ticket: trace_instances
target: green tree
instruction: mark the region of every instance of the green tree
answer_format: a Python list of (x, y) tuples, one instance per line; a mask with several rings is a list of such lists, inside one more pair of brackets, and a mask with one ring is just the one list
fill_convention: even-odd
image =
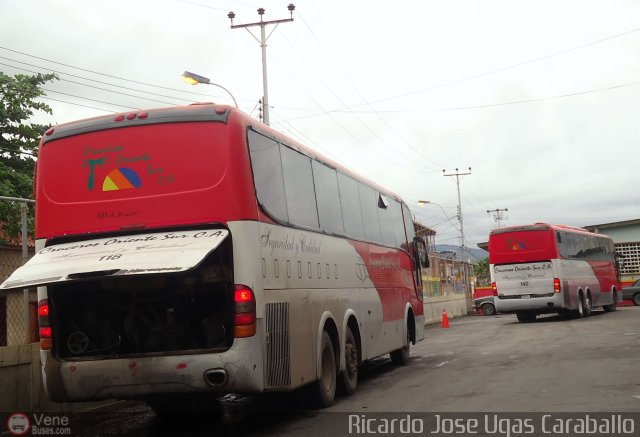
[(481, 260), (474, 264), (473, 268), (474, 270), (474, 276), (476, 276), (477, 280), (480, 285), (484, 285), (489, 283), (490, 279), (489, 262), (489, 258), (484, 258), (486, 259)]
[[(12, 77), (0, 72), (0, 196), (27, 198), (33, 199), (33, 179), (37, 149), (40, 137), (50, 127), (44, 125), (28, 122), (35, 111), (43, 111), (51, 115), (52, 111), (49, 106), (36, 100), (45, 94), (41, 87), (47, 82), (58, 79), (54, 74), (16, 75)], [(20, 206), (17, 202), (0, 201), (0, 223), (4, 234), (12, 238), (20, 234)], [(30, 205), (30, 234), (33, 235), (33, 206)]]

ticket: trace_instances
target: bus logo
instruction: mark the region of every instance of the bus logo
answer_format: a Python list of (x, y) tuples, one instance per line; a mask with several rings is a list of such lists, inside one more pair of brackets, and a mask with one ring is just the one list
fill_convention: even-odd
[(508, 242), (511, 247), (512, 252), (513, 251), (517, 251), (524, 250), (526, 249), (526, 245), (521, 241), (516, 241), (512, 240)]
[(142, 183), (140, 178), (136, 172), (126, 167), (121, 167), (113, 170), (105, 177), (103, 184), (102, 191), (111, 191), (135, 188), (141, 187)]

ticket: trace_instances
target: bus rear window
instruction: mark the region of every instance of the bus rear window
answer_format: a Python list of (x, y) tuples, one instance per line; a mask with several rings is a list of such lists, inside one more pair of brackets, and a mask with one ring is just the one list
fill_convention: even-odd
[(490, 261), (493, 264), (498, 264), (516, 262), (525, 262), (543, 260), (547, 260), (555, 257), (555, 246), (553, 238), (554, 232), (549, 229), (544, 229), (540, 230), (528, 230), (491, 234), (489, 243)]
[(44, 185), (44, 194), (55, 203), (80, 202), (96, 202), (125, 198), (149, 196), (208, 188), (216, 184), (224, 174), (226, 166), (227, 147), (219, 147), (227, 142), (225, 126), (211, 123), (170, 123), (96, 131), (64, 138), (45, 144), (41, 151), (39, 159), (40, 180)]
[(37, 195), (39, 199), (38, 234), (46, 236), (92, 232), (130, 226), (165, 226), (183, 222), (212, 222), (223, 208), (229, 208), (229, 191), (224, 189), (231, 164), (229, 130), (225, 124), (214, 122), (180, 122), (152, 124), (92, 131), (49, 141), (41, 147), (38, 160)]

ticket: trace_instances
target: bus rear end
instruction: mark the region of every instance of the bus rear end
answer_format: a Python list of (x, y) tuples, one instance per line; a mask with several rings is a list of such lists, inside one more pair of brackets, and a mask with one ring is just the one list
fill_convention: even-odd
[(521, 320), (534, 320), (537, 314), (556, 312), (564, 306), (557, 272), (557, 253), (553, 229), (547, 225), (538, 224), (536, 225), (498, 229), (491, 232), (489, 242), (490, 273), (495, 296), (495, 304), (497, 312), (516, 313)]
[[(244, 130), (232, 109), (210, 105), (196, 105), (184, 108), (173, 108), (102, 117), (59, 126), (49, 130), (41, 142), (36, 177), (37, 220), (37, 255), (3, 284), (3, 288), (38, 286), (43, 375), (48, 396), (57, 401), (95, 400), (109, 398), (137, 398), (162, 400), (163, 395), (173, 393), (206, 393), (220, 391), (261, 391), (262, 385), (260, 346), (248, 347), (248, 343), (261, 345), (257, 327), (255, 296), (246, 284), (253, 280), (233, 270), (233, 230), (238, 221), (256, 220), (257, 213)], [(231, 370), (226, 363), (235, 363)]]

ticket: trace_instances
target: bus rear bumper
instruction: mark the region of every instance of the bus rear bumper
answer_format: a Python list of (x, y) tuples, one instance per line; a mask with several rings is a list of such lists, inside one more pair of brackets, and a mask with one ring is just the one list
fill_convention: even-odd
[(556, 293), (551, 296), (537, 297), (532, 296), (525, 298), (521, 297), (517, 298), (500, 298), (499, 296), (494, 298), (494, 303), (497, 311), (503, 313), (513, 313), (521, 311), (534, 311), (539, 314), (548, 313), (555, 313), (563, 310), (566, 306), (563, 296)]
[(250, 338), (236, 339), (232, 348), (224, 352), (93, 360), (63, 361), (58, 359), (49, 351), (41, 351), (42, 370), (45, 389), (49, 398), (56, 402), (89, 401), (108, 399), (142, 399), (153, 396), (172, 393), (261, 393), (264, 389), (261, 352), (262, 344), (258, 335)]

